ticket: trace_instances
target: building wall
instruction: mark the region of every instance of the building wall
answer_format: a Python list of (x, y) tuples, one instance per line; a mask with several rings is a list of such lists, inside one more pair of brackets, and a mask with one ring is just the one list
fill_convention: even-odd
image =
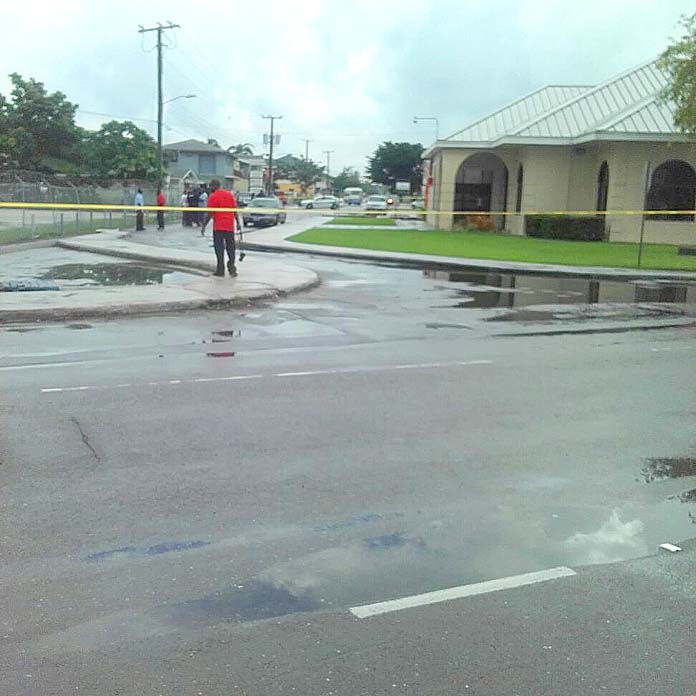
[[(580, 146), (533, 146), (497, 149), (492, 151), (503, 160), (508, 169), (507, 211), (514, 214), (517, 194), (517, 175), (519, 164), (523, 165), (522, 211), (595, 211), (597, 206), (598, 176), (602, 162), (606, 161), (609, 168), (609, 179), (607, 209), (621, 211), (643, 211), (646, 162), (650, 161), (652, 171), (668, 159), (682, 159), (696, 169), (696, 146), (687, 144), (634, 142), (595, 142)], [(463, 148), (440, 151), (433, 156), (433, 211), (427, 215), (428, 225), (452, 230), (455, 182), (459, 166), (472, 155), (483, 151)], [(660, 221), (645, 218), (644, 241), (659, 243), (696, 243), (696, 223), (681, 221)], [(633, 214), (607, 215), (607, 230), (611, 241), (639, 241), (642, 214)], [(516, 234), (524, 234), (524, 215), (510, 215), (506, 218), (505, 231)], [(438, 216), (435, 211), (445, 211)]]
[[(662, 163), (671, 159), (680, 159), (687, 162), (696, 170), (696, 148), (693, 144), (645, 143), (613, 143), (611, 147), (612, 157), (615, 165), (613, 169), (610, 161), (609, 201), (608, 210), (634, 210), (639, 211), (643, 209), (646, 164), (649, 160), (653, 172)], [(696, 222), (651, 220), (648, 216), (645, 221), (644, 241), (654, 243), (696, 243)], [(641, 215), (609, 215), (607, 219), (611, 241), (638, 241), (640, 237)]]

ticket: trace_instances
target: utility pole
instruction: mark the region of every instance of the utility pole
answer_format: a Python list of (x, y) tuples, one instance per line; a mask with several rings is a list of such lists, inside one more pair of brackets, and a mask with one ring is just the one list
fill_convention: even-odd
[(309, 144), (314, 141), (310, 139), (304, 139), (305, 147), (305, 161), (309, 161)]
[(330, 158), (331, 154), (336, 151), (330, 150), (326, 150), (322, 152), (326, 155), (326, 178), (327, 188), (331, 187), (330, 180)]
[(139, 33), (143, 34), (148, 32), (157, 31), (157, 39), (158, 103), (157, 128), (157, 148), (158, 152), (157, 156), (158, 160), (157, 170), (158, 174), (158, 188), (162, 189), (163, 167), (162, 132), (163, 124), (163, 71), (162, 48), (162, 35), (165, 30), (179, 28), (180, 25), (169, 22), (165, 26), (160, 23), (155, 27), (145, 28), (141, 25), (139, 28)]
[(273, 195), (273, 158), (274, 136), (274, 121), (282, 119), (282, 115), (279, 116), (265, 115), (262, 118), (270, 121), (270, 138), (269, 161), (269, 167), (268, 186), (267, 195)]

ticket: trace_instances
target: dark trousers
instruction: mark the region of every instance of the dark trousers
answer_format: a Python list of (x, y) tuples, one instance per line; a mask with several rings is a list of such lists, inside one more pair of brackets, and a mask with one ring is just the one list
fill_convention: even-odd
[(144, 224), (144, 213), (141, 211), (137, 211), (136, 216), (136, 231), (142, 231), (145, 229)]
[(165, 227), (165, 221), (164, 212), (162, 211), (157, 211), (157, 218), (158, 228), (163, 230)]
[(213, 237), (215, 252), (217, 260), (217, 271), (224, 271), (225, 249), (227, 250), (228, 259), (233, 267), (235, 264), (235, 243), (234, 232), (220, 231), (213, 230)]

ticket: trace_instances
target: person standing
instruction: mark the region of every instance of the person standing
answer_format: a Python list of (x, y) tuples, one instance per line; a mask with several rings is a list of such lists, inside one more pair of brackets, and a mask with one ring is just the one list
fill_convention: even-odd
[[(232, 210), (209, 211), (200, 233), (204, 234), (208, 222), (213, 218), (213, 238), (217, 264), (217, 268), (213, 276), (225, 276), (225, 249), (228, 257), (227, 268), (230, 276), (237, 276), (237, 270), (235, 264), (235, 241), (234, 236), (236, 211)], [(221, 189), (219, 180), (211, 180), (210, 185), (211, 192), (207, 200), (207, 207), (233, 209), (237, 207), (235, 198), (231, 192)]]
[[(165, 220), (164, 211), (158, 209), (157, 214), (158, 230), (165, 230)], [(166, 205), (166, 199), (161, 189), (158, 189), (157, 196), (157, 206), (161, 208)]]
[[(180, 207), (188, 207), (188, 193), (185, 188), (181, 195), (180, 200)], [(182, 213), (182, 226), (189, 226), (187, 216), (188, 212), (184, 211)]]
[[(207, 207), (208, 195), (206, 188), (202, 186), (198, 201), (198, 207), (204, 209)], [(199, 222), (201, 226), (201, 235), (204, 235), (203, 227), (204, 227), (206, 218), (206, 214), (204, 210), (201, 210), (199, 214)]]
[[(142, 209), (136, 211), (136, 231), (145, 231), (144, 220), (144, 213)], [(138, 188), (134, 200), (134, 205), (142, 208), (144, 205), (144, 199), (142, 189)]]

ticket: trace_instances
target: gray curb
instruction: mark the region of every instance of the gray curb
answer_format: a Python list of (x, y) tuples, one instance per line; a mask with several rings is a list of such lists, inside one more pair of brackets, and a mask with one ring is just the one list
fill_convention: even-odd
[(347, 250), (326, 249), (319, 245), (299, 245), (291, 242), (287, 245), (279, 245), (248, 242), (244, 241), (243, 248), (248, 251), (285, 252), (356, 260), (395, 263), (414, 268), (463, 269), (472, 271), (514, 273), (520, 275), (537, 275), (573, 277), (594, 280), (654, 280), (696, 282), (696, 273), (685, 273), (673, 271), (635, 271), (628, 269), (614, 269), (602, 267), (569, 267), (513, 262), (499, 262), (482, 259), (464, 259), (460, 262), (449, 257), (442, 257), (442, 261), (431, 256), (424, 258), (413, 254), (387, 255), (379, 252)]

